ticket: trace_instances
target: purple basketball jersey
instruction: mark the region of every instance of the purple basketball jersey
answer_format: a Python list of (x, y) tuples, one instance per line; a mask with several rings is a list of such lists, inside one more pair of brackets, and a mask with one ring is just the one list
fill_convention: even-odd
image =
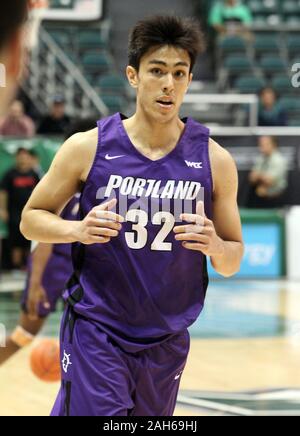
[(122, 122), (125, 117), (119, 113), (98, 122), (99, 138), (95, 159), (80, 198), (80, 214), (83, 219), (92, 208), (114, 197), (118, 199), (116, 212), (124, 216), (125, 221), (118, 237), (105, 244), (84, 245), (77, 243), (73, 245), (73, 257), (74, 273), (64, 296), (76, 313), (98, 324), (105, 333), (128, 352), (134, 352), (154, 346), (187, 329), (198, 317), (203, 307), (208, 281), (205, 257), (202, 253), (185, 249), (180, 241), (175, 241), (174, 226), (182, 224), (179, 216), (181, 212), (196, 213), (197, 200), (204, 200), (206, 216), (212, 218), (212, 181), (208, 150), (209, 130), (190, 118), (184, 120), (185, 129), (176, 147), (167, 155), (159, 160), (153, 161), (141, 154), (130, 141)]

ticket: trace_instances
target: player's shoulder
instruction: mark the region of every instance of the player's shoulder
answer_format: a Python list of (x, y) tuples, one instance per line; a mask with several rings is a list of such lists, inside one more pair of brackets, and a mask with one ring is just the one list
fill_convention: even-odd
[(79, 132), (74, 134), (69, 138), (66, 141), (64, 145), (67, 147), (79, 149), (84, 148), (84, 149), (89, 145), (97, 145), (98, 133), (98, 128), (96, 128), (83, 132)]
[(98, 140), (98, 129), (97, 128), (84, 132), (80, 132), (73, 135), (66, 140), (62, 147), (61, 151), (65, 156), (67, 158), (71, 157), (81, 160), (83, 157), (85, 162), (91, 155), (91, 157), (95, 154), (97, 146)]
[(57, 159), (64, 164), (67, 163), (69, 170), (74, 173), (79, 174), (82, 181), (88, 172), (92, 162), (93, 162), (97, 147), (98, 139), (98, 129), (96, 128), (88, 131), (76, 133), (66, 140), (58, 152)]
[[(235, 162), (231, 154), (223, 147), (211, 138), (209, 140), (209, 151), (211, 168), (212, 172), (213, 186), (214, 193), (220, 192), (220, 187), (223, 187), (227, 185), (231, 189), (234, 184), (236, 184), (237, 176), (237, 170)], [(223, 184), (225, 180), (227, 183)]]
[(235, 166), (235, 163), (231, 153), (218, 143), (214, 140), (211, 138), (209, 138), (209, 152), (212, 165), (213, 164), (219, 167), (230, 167)]

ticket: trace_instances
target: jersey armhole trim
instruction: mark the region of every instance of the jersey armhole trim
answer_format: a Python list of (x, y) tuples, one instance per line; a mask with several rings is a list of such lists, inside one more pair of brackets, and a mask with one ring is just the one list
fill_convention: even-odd
[(101, 131), (101, 120), (99, 120), (98, 122), (97, 120), (98, 134), (97, 145), (95, 154), (92, 165), (89, 172), (85, 182), (84, 185), (82, 192), (82, 194), (84, 190), (86, 185), (88, 184), (93, 175), (98, 157), (100, 152), (101, 142), (102, 144)]
[(214, 183), (213, 179), (212, 172), (211, 162), (209, 149), (210, 147), (210, 131), (208, 131), (208, 140), (206, 149), (207, 165), (208, 163), (209, 178), (211, 190), (211, 200), (213, 200), (214, 190)]

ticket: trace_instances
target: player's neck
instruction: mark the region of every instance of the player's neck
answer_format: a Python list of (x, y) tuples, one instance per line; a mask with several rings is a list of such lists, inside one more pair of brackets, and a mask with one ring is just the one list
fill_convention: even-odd
[(155, 149), (157, 148), (162, 149), (166, 148), (167, 149), (176, 145), (180, 138), (184, 129), (185, 125), (178, 117), (168, 123), (159, 123), (150, 119), (143, 114), (135, 113), (132, 117), (124, 121), (124, 126), (128, 135), (133, 143), (141, 147), (145, 147), (151, 149)]

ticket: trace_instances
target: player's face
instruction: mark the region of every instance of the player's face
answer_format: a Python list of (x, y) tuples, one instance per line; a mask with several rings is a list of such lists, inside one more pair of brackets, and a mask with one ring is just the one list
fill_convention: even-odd
[(178, 116), (181, 105), (185, 94), (192, 79), (192, 74), (190, 74), (190, 58), (188, 52), (183, 49), (170, 46), (162, 46), (162, 47), (154, 49), (145, 54), (141, 59), (139, 72), (135, 74), (137, 93), (137, 102), (138, 110), (142, 110), (149, 118), (159, 122), (166, 123)]

